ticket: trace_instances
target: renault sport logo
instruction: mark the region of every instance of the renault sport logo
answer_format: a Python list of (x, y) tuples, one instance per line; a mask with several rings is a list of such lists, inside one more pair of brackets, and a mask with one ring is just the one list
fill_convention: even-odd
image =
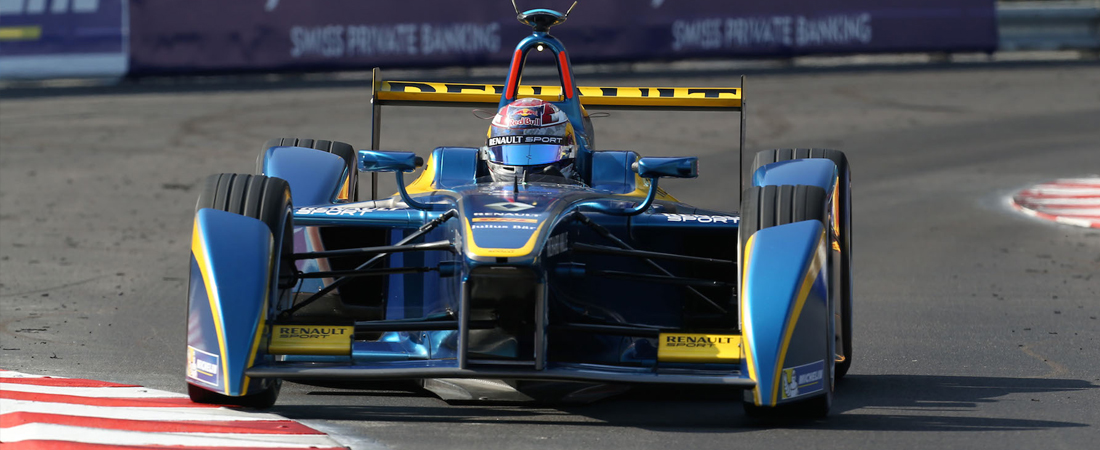
[(497, 202), (499, 203), (487, 204), (485, 207), (493, 210), (509, 212), (515, 212), (522, 211), (534, 208), (536, 206), (520, 202)]

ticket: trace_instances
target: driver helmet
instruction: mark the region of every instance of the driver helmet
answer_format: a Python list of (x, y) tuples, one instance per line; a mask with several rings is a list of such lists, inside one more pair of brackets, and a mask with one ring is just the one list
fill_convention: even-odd
[(548, 177), (562, 177), (574, 181), (578, 179), (573, 165), (576, 149), (574, 130), (566, 114), (553, 104), (536, 98), (516, 99), (498, 111), (487, 134), (488, 140), (483, 154), (493, 181), (504, 182), (519, 182), (534, 181), (531, 176)]

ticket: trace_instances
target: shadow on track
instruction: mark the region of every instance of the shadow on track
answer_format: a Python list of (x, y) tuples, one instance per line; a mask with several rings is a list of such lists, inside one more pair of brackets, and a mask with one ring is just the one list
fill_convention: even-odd
[(983, 413), (983, 405), (1000, 402), (1004, 396), (1023, 394), (1043, 395), (1052, 393), (1082, 391), (1100, 387), (1084, 380), (1028, 378), (939, 376), (897, 375), (850, 375), (839, 388), (833, 413), (829, 419), (813, 425), (813, 428), (896, 431), (963, 431), (1030, 430), (1070, 427), (1086, 427), (1090, 424), (1025, 418), (1031, 416), (1026, 409), (1015, 409), (1020, 418), (992, 417)]
[[(1100, 387), (1084, 380), (906, 375), (851, 375), (839, 384), (832, 414), (825, 420), (762, 423), (746, 417), (739, 406), (741, 391), (698, 388), (637, 388), (623, 395), (589, 405), (481, 403), (445, 404), (441, 401), (424, 398), (424, 406), (324, 405), (278, 405), (273, 412), (299, 420), (337, 420), (418, 423), (550, 424), (561, 425), (629, 427), (687, 432), (748, 431), (772, 427), (841, 430), (917, 431), (951, 431), (1034, 430), (1089, 426), (1090, 424), (1027, 418), (1027, 412), (1018, 410), (1020, 418), (993, 417), (983, 411), (982, 405), (998, 403), (1003, 396), (1081, 391)], [(313, 393), (309, 395), (339, 395), (346, 400), (359, 395), (365, 403), (388, 394), (375, 391)], [(403, 397), (431, 395), (424, 393), (402, 393)]]

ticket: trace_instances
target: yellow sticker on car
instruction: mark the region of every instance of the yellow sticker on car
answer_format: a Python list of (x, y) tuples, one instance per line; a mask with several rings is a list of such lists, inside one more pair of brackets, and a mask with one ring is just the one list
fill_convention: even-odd
[(352, 340), (354, 333), (354, 327), (348, 326), (292, 325), (275, 325), (272, 329), (271, 339), (268, 348), (268, 353), (278, 355), (350, 355)]
[(736, 363), (740, 362), (741, 346), (741, 335), (733, 335), (703, 334), (691, 333), (661, 333), (659, 337), (658, 354), (658, 361), (665, 362), (710, 363)]

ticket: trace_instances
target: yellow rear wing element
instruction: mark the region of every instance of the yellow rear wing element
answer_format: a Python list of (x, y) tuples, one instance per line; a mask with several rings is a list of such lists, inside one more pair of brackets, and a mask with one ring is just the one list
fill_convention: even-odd
[[(591, 109), (660, 109), (683, 110), (725, 110), (740, 111), (742, 107), (742, 88), (692, 87), (579, 87), (581, 105)], [(503, 85), (487, 84), (393, 81), (380, 81), (376, 87), (375, 94), (376, 105), (400, 105), (497, 107), (504, 89)], [(561, 86), (532, 86), (520, 85), (517, 97), (528, 98), (533, 97), (548, 101), (558, 101), (563, 100)]]

